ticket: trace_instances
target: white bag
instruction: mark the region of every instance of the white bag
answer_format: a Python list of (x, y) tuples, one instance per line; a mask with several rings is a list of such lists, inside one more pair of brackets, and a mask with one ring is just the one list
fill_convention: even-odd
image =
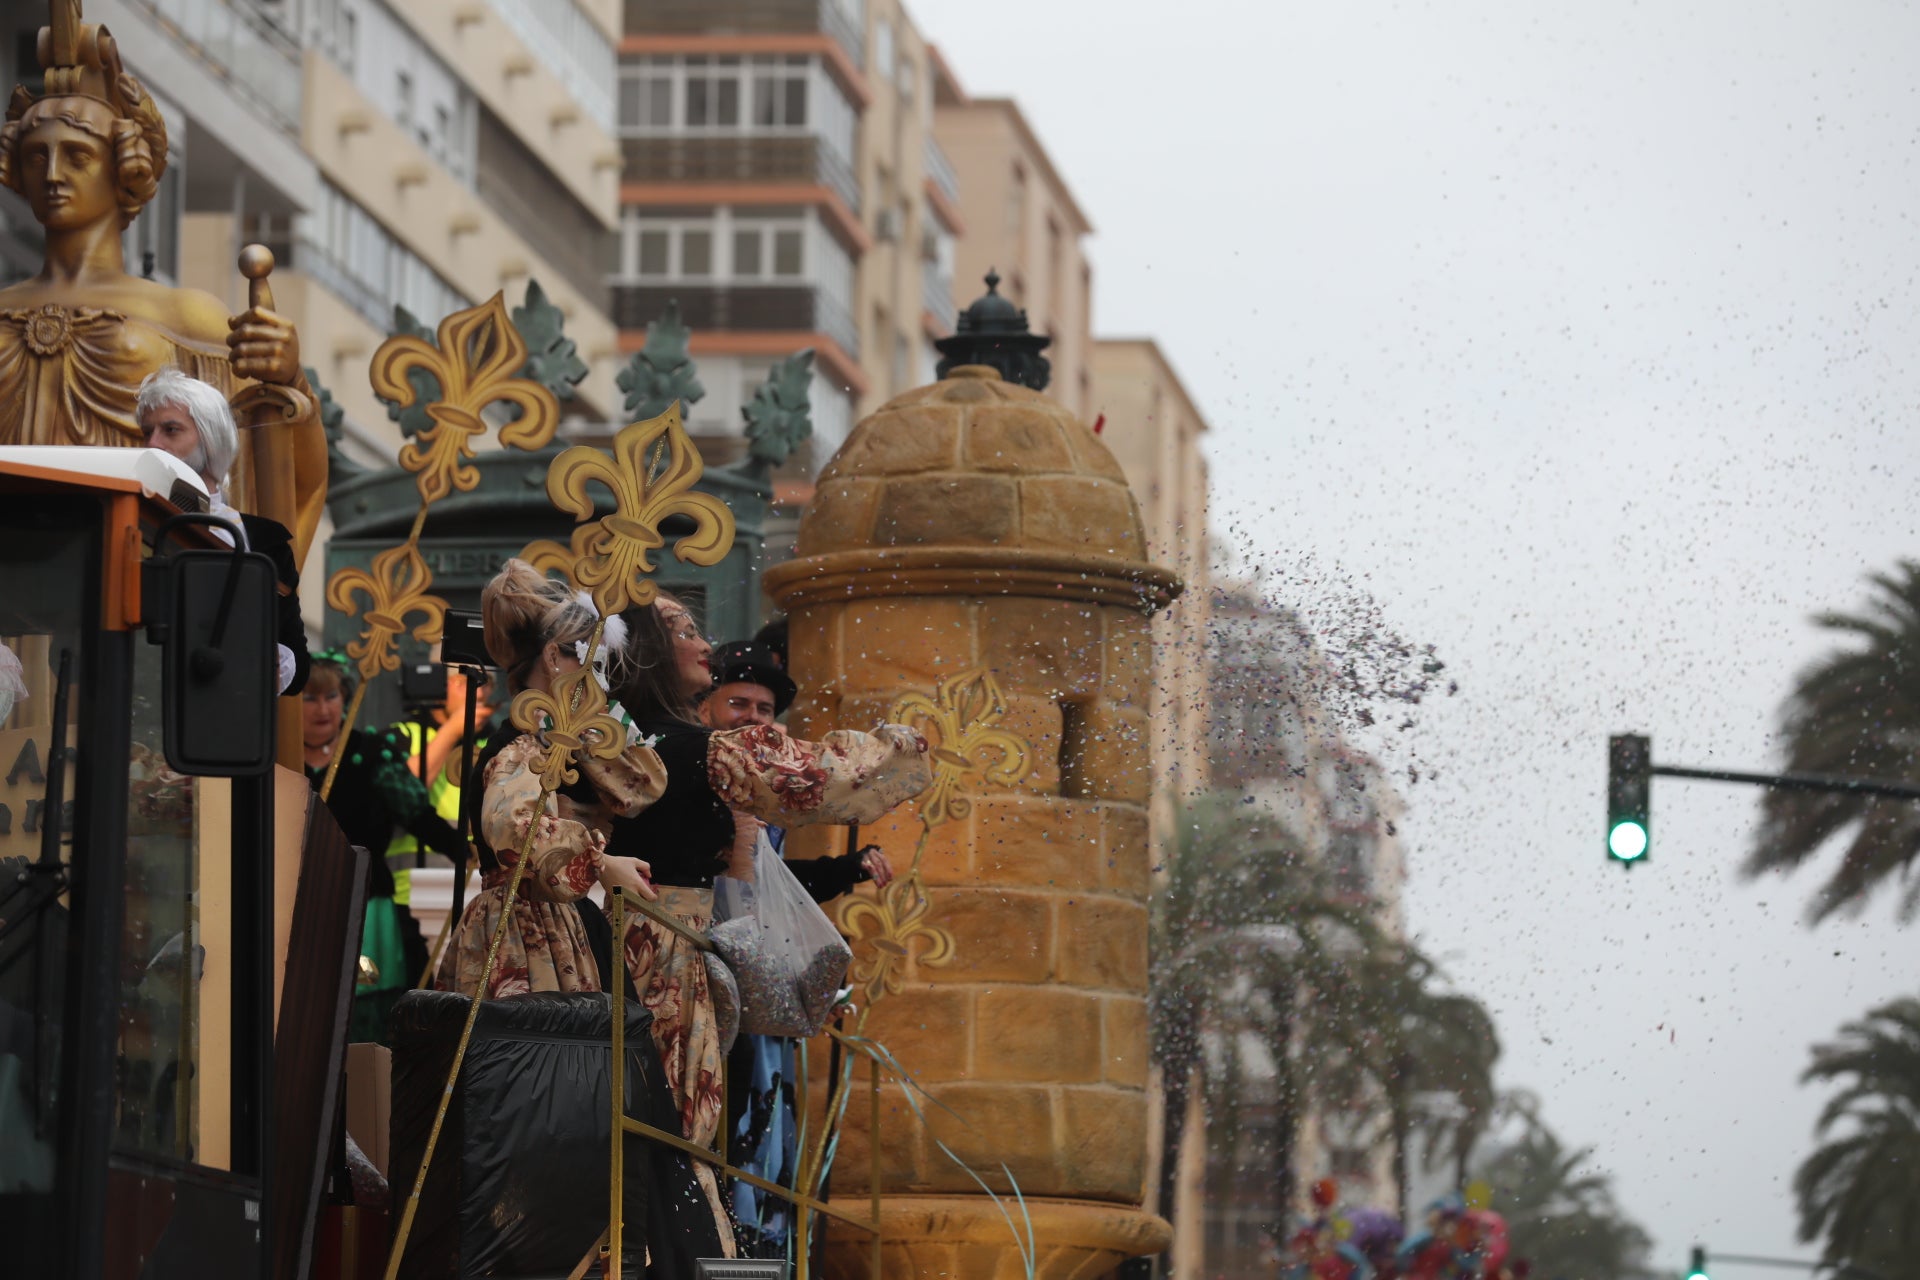
[(795, 1037), (817, 1036), (828, 1018), (851, 959), (851, 950), (827, 916), (797, 880), (762, 830), (756, 843), (754, 883), (721, 876), (715, 880), (713, 943), (733, 971), (740, 996), (740, 1031), (753, 1034)]

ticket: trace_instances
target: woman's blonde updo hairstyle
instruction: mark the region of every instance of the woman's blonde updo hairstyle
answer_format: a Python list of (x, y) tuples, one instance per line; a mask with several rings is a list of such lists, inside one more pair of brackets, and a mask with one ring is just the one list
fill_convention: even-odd
[[(564, 649), (590, 639), (599, 617), (589, 598), (548, 577), (526, 561), (510, 558), (482, 591), (481, 604), (484, 643), (490, 657), (505, 674), (510, 692), (521, 692), (547, 644), (556, 642)], [(622, 648), (608, 643), (606, 663), (610, 678), (617, 685), (625, 670), (626, 658)]]

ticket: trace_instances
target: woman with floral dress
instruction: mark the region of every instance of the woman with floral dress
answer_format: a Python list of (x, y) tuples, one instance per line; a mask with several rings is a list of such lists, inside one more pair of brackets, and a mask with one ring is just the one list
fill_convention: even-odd
[[(683, 603), (663, 593), (653, 605), (623, 612), (628, 639), (616, 694), (665, 767), (665, 787), (651, 806), (612, 820), (608, 853), (647, 858), (659, 906), (697, 933), (712, 924), (713, 881), (718, 874), (753, 879), (753, 852), (761, 821), (789, 827), (814, 823), (868, 824), (925, 789), (932, 778), (925, 739), (909, 727), (885, 724), (871, 734), (837, 730), (817, 744), (791, 738), (775, 725), (718, 731), (705, 727), (694, 707), (711, 684), (710, 647)], [(644, 914), (633, 913), (619, 945), (638, 996), (653, 1014), (653, 1031), (688, 1140), (711, 1146), (719, 1130), (722, 1101), (721, 1070), (725, 1049), (703, 958), (683, 936)], [(732, 1255), (733, 1247), (717, 1180), (704, 1162), (695, 1168)]]
[[(536, 734), (508, 731), (494, 734), (475, 766), (465, 795), (482, 864), (483, 889), (464, 910), (456, 936), (443, 957), (435, 983), (442, 989), (494, 998), (532, 991), (600, 991), (613, 970), (603, 917), (588, 904), (585, 917), (580, 902), (596, 883), (653, 897), (644, 861), (605, 853), (607, 825), (614, 816), (636, 816), (661, 795), (667, 778), (656, 754), (636, 744), (611, 761), (585, 754), (574, 759), (581, 779), (543, 801), (537, 764), (544, 745)], [(504, 671), (510, 692), (544, 688), (581, 665), (598, 617), (590, 602), (570, 594), (521, 560), (510, 560), (482, 593), (482, 614), (487, 652)], [(493, 973), (482, 983), (487, 949), (502, 914), (507, 885), (530, 825), (535, 834)], [(614, 618), (601, 638), (610, 669), (619, 670), (621, 627)], [(604, 941), (594, 947), (595, 926)]]

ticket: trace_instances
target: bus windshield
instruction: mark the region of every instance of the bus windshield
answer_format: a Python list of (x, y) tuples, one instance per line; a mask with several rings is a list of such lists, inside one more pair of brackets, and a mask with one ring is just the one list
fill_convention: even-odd
[[(74, 826), (74, 772), (69, 768), (60, 822), (48, 810), (55, 712), (63, 656), (68, 663), (66, 745), (74, 745), (87, 681), (82, 678), (92, 604), (97, 596), (98, 504), (70, 499), (26, 497), (0, 507), (0, 617), (0, 1194), (46, 1194), (54, 1190), (59, 1112), (68, 902), (51, 863), (42, 863), (44, 849), (60, 864), (71, 863)], [(54, 847), (43, 846), (49, 828), (60, 835)]]

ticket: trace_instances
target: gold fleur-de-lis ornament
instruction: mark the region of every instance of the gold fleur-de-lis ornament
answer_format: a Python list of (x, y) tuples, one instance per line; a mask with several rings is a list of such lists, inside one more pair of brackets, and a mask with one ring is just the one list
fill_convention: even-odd
[(409, 541), (375, 554), (368, 570), (351, 565), (337, 570), (327, 582), (326, 603), (350, 617), (362, 614), (356, 597), (364, 592), (369, 601), (360, 638), (348, 644), (346, 654), (355, 661), (363, 684), (381, 672), (397, 669), (400, 659), (392, 642), (407, 628), (406, 618), (417, 613), (423, 619), (411, 629), (414, 639), (428, 644), (441, 638), (446, 601), (427, 592), (432, 575), (415, 542)]
[[(585, 445), (566, 450), (548, 467), (547, 490), (551, 502), (583, 523), (566, 546), (545, 539), (528, 545), (522, 557), (543, 570), (564, 570), (578, 588), (590, 592), (602, 617), (634, 605), (649, 605), (657, 596), (651, 552), (666, 544), (659, 525), (671, 515), (690, 516), (696, 528), (676, 541), (673, 553), (682, 561), (707, 566), (718, 564), (731, 548), (736, 530), (732, 512), (719, 498), (693, 489), (704, 471), (698, 451), (684, 431), (677, 402), (656, 418), (628, 425), (616, 435), (609, 454)], [(589, 484), (603, 484), (614, 495), (615, 511), (597, 520)], [(651, 467), (656, 457), (663, 463), (656, 472)]]
[(590, 667), (583, 666), (556, 678), (548, 690), (529, 688), (516, 695), (511, 704), (511, 720), (521, 730), (539, 735), (546, 746), (534, 765), (546, 791), (553, 792), (578, 780), (578, 771), (572, 765), (579, 752), (608, 760), (618, 757), (627, 745), (625, 727), (608, 712), (605, 696)]
[(896, 880), (876, 898), (852, 897), (839, 914), (841, 927), (857, 942), (868, 942), (870, 949), (851, 967), (855, 980), (864, 983), (868, 1006), (878, 1002), (885, 993), (899, 993), (904, 985), (903, 963), (911, 956), (921, 965), (942, 966), (956, 953), (954, 939), (946, 930), (930, 923), (933, 905), (917, 870)]
[(447, 315), (438, 326), (435, 344), (405, 333), (388, 338), (376, 352), (370, 371), (373, 389), (380, 397), (406, 408), (419, 399), (407, 374), (420, 369), (437, 381), (442, 397), (425, 408), (433, 425), (401, 448), (398, 456), (401, 467), (414, 473), (422, 502), (428, 505), (456, 490), (472, 491), (479, 482), (479, 472), (465, 463), (475, 456), (475, 442), (490, 429), (482, 414), (491, 404), (518, 406), (521, 416), (499, 427), (500, 444), (530, 450), (544, 447), (552, 438), (559, 419), (559, 403), (553, 392), (541, 383), (516, 376), (525, 365), (529, 348), (509, 318), (500, 292), (483, 304)]
[(1027, 742), (998, 725), (1007, 710), (1005, 698), (990, 671), (978, 668), (941, 679), (931, 697), (916, 691), (901, 696), (892, 706), (888, 719), (920, 728), (930, 738), (933, 782), (919, 801), (920, 820), (930, 830), (953, 818), (963, 818), (971, 811), (971, 802), (960, 788), (968, 776), (977, 775), (990, 786), (1015, 786), (1032, 773), (1033, 765)]

